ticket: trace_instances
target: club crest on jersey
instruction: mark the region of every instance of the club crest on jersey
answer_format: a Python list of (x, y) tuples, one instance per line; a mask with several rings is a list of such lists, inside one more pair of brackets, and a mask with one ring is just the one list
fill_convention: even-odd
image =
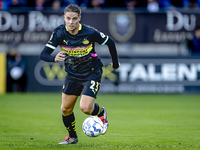
[(115, 39), (120, 42), (126, 42), (133, 37), (133, 36), (135, 32), (136, 25), (135, 16), (133, 12), (119, 11), (114, 11), (109, 14), (109, 30), (111, 34), (114, 38)]
[(85, 44), (89, 44), (89, 41), (86, 39), (81, 43)]

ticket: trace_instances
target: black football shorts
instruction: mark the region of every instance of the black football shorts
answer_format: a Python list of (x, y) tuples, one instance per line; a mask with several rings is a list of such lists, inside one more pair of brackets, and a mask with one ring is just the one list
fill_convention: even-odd
[(86, 80), (84, 79), (78, 79), (70, 78), (70, 76), (67, 76), (64, 83), (62, 92), (69, 95), (73, 95), (80, 96), (82, 92), (82, 95), (85, 95), (90, 96), (96, 98), (98, 92), (100, 88), (101, 82), (102, 69), (90, 75)]

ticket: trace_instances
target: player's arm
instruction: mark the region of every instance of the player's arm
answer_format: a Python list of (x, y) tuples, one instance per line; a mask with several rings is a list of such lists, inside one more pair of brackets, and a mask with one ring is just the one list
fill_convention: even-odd
[(55, 30), (52, 34), (49, 41), (48, 42), (44, 48), (40, 55), (40, 59), (48, 62), (54, 62), (63, 61), (65, 60), (64, 56), (65, 58), (64, 52), (59, 52), (56, 56), (52, 56), (51, 54), (56, 48), (59, 44), (58, 44), (60, 39), (59, 39), (62, 35), (62, 31), (60, 30)]
[(118, 59), (116, 47), (114, 42), (110, 37), (106, 35), (101, 32), (100, 32), (97, 30), (95, 30), (94, 33), (95, 39), (94, 37), (95, 41), (96, 42), (97, 42), (101, 45), (107, 44), (106, 45), (108, 46), (110, 54), (111, 54), (112, 61), (113, 63), (111, 64), (114, 70), (118, 69), (120, 65), (118, 61)]
[(114, 70), (118, 69), (120, 66), (119, 61), (118, 63), (118, 59), (116, 47), (114, 41), (110, 38), (108, 38), (108, 40), (105, 44), (108, 46), (110, 54), (111, 54), (112, 62), (114, 63), (111, 64)]
[(48, 62), (55, 62), (55, 56), (52, 56), (51, 53), (55, 50), (48, 47), (46, 45), (40, 55), (40, 59)]
[(65, 58), (64, 52), (59, 52), (56, 56), (52, 56), (51, 53), (55, 50), (47, 46), (45, 46), (45, 47), (41, 53), (40, 55), (40, 59), (48, 62), (53, 62), (64, 61), (65, 60), (64, 56)]

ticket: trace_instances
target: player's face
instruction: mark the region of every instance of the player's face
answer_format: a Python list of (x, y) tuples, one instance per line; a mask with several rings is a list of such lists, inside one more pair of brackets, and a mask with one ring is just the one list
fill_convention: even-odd
[(78, 31), (79, 27), (79, 22), (81, 18), (78, 14), (79, 13), (71, 12), (66, 12), (64, 16), (64, 18), (67, 28), (69, 32), (73, 33), (77, 31)]

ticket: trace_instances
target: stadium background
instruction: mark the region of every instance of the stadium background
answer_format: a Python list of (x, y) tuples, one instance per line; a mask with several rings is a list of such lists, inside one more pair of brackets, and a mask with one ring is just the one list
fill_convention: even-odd
[[(96, 49), (98, 54), (102, 59), (105, 64), (101, 90), (100, 88), (101, 93), (200, 93), (200, 56), (196, 55), (192, 55), (185, 45), (185, 40), (189, 39), (193, 39), (195, 27), (200, 25), (199, 9), (186, 9), (182, 8), (170, 9), (161, 9), (155, 12), (151, 12), (145, 8), (130, 9), (124, 8), (113, 8), (87, 9), (82, 9), (82, 16), (81, 23), (90, 25), (113, 38), (115, 40), (121, 65), (118, 71), (112, 71), (109, 65), (111, 60), (107, 46), (100, 46), (96, 44)], [(50, 63), (44, 62), (39, 59), (39, 55), (51, 35), (54, 28), (63, 23), (63, 8), (56, 11), (52, 10), (45, 10), (29, 9), (28, 7), (11, 9), (2, 7), (0, 14), (0, 67), (1, 71), (0, 80), (0, 93), (6, 93), (6, 54), (11, 46), (15, 45), (25, 62), (27, 79), (26, 88), (26, 92), (60, 92), (65, 75), (64, 68), (62, 63)], [(54, 53), (54, 55), (59, 51), (58, 47)]]
[[(194, 29), (199, 26), (199, 8), (200, 0), (122, 0), (118, 1), (102, 0), (0, 0), (0, 149), (4, 150), (21, 149), (45, 150), (54, 149), (58, 150), (63, 149), (85, 150), (86, 149), (100, 150), (111, 149), (109, 150), (140, 149), (151, 150), (188, 149), (195, 150), (200, 148), (199, 142), (200, 138), (199, 102), (200, 56), (193, 53), (185, 45), (186, 39), (192, 39), (194, 36)], [(121, 66), (117, 71), (113, 71), (109, 64), (111, 60), (107, 46), (96, 45), (97, 52), (105, 64), (101, 90), (96, 101), (108, 110), (109, 126), (108, 132), (104, 136), (100, 136), (96, 138), (87, 137), (82, 130), (82, 124), (84, 120), (89, 115), (83, 114), (77, 102), (74, 110), (76, 121), (76, 128), (79, 139), (79, 143), (75, 145), (58, 145), (66, 135), (66, 130), (63, 125), (60, 107), (62, 98), (61, 93), (62, 84), (65, 74), (62, 62), (58, 63), (47, 63), (39, 60), (39, 55), (51, 35), (54, 28), (63, 22), (63, 10), (66, 4), (55, 8), (48, 6), (40, 5), (30, 6), (27, 2), (56, 2), (84, 2), (78, 5), (82, 7), (82, 18), (81, 23), (87, 24), (93, 26), (113, 38), (116, 43), (118, 52), (120, 58)], [(15, 47), (22, 57), (26, 66), (25, 72), (27, 77), (25, 93), (15, 91), (11, 93), (6, 92), (6, 84), (7, 70), (6, 61), (8, 61), (8, 51)], [(86, 3), (91, 1), (100, 2), (111, 2), (108, 4), (105, 3), (100, 5), (92, 6)], [(198, 4), (188, 6), (189, 1)], [(154, 6), (155, 2), (159, 2), (159, 8)], [(61, 50), (57, 48), (54, 55)], [(150, 1), (153, 7), (149, 7)], [(137, 94), (139, 93), (150, 93), (148, 94)], [(11, 2), (16, 2), (12, 6)], [(139, 3), (136, 6), (134, 2)]]

